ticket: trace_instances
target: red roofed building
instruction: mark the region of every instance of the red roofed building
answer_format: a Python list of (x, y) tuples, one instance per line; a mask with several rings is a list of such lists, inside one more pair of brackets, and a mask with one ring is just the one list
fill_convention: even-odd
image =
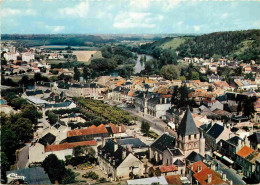
[(201, 185), (208, 184), (228, 184), (225, 173), (221, 178), (221, 175), (212, 169), (208, 168), (202, 161), (198, 161), (198, 162), (192, 164), (187, 167), (189, 169), (188, 172), (188, 177), (189, 177), (192, 184), (203, 184)]
[(154, 171), (159, 170), (160, 170), (162, 176), (163, 174), (163, 176), (170, 175), (176, 175), (178, 172), (178, 167), (174, 165), (167, 165), (169, 166), (163, 165), (158, 166), (153, 167), (154, 169)]
[(97, 127), (94, 125), (93, 125), (90, 127), (86, 129), (79, 129), (68, 131), (67, 134), (68, 139), (71, 138), (80, 137), (84, 136), (84, 137), (88, 136), (86, 137), (108, 137), (109, 135), (107, 130), (104, 124), (102, 124)]
[(179, 175), (168, 175), (170, 176), (165, 176), (165, 178), (168, 183), (168, 184), (181, 185), (182, 185), (182, 180), (181, 180)]
[(241, 148), (237, 153), (237, 155), (243, 158), (245, 158), (251, 154), (254, 150), (247, 146), (245, 146)]
[(97, 144), (96, 140), (91, 140), (89, 141), (76, 142), (72, 143), (64, 143), (56, 145), (47, 145), (45, 148), (45, 152), (50, 152), (59, 151), (63, 150), (72, 149), (78, 146), (93, 146), (97, 145)]

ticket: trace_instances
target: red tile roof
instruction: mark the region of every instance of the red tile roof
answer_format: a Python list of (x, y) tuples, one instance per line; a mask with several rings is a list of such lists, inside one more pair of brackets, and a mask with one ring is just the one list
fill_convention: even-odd
[[(198, 166), (201, 166), (201, 170), (203, 170), (207, 168), (208, 168), (202, 161), (198, 161), (198, 162), (192, 164), (193, 168), (192, 172), (193, 171), (195, 173), (199, 172), (198, 171)], [(192, 166), (190, 165), (187, 167), (189, 168)]]
[[(124, 125), (117, 126), (112, 123), (109, 123), (110, 126), (113, 133), (113, 134), (120, 133), (124, 133), (126, 130), (124, 126)], [(119, 127), (121, 127), (121, 131), (119, 133)]]
[[(223, 184), (226, 182), (224, 181), (223, 181), (220, 175), (216, 172), (212, 170), (207, 167), (207, 168), (203, 170), (198, 173), (194, 174), (193, 176), (199, 183), (199, 184), (203, 185), (210, 184)], [(212, 179), (210, 183), (208, 181), (208, 175), (212, 175)]]
[(47, 145), (45, 148), (45, 152), (56, 151), (64, 150), (69, 149), (71, 149), (78, 146), (92, 146), (97, 145), (97, 142), (95, 140), (91, 140), (89, 141), (76, 142), (72, 143), (65, 143), (57, 145)]
[(253, 152), (254, 150), (247, 146), (245, 146), (241, 148), (236, 154), (241, 157), (245, 158)]
[(67, 132), (67, 137), (78, 136), (88, 135), (101, 134), (108, 133), (108, 132), (104, 124), (102, 124), (97, 127), (94, 125), (93, 125), (90, 127), (86, 129), (80, 129), (72, 130)]
[(182, 185), (182, 182), (179, 175), (171, 175), (169, 176), (165, 176), (165, 178), (168, 183), (168, 184), (181, 185)]
[(176, 165), (171, 165), (165, 166), (167, 165), (163, 165), (159, 166), (159, 168), (162, 173), (171, 172), (178, 171), (178, 167), (174, 166)]

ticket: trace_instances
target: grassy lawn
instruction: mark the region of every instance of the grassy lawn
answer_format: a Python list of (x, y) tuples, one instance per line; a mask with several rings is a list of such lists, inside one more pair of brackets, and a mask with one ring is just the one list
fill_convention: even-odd
[(160, 47), (163, 49), (172, 49), (174, 50), (187, 40), (187, 38), (183, 37), (177, 37), (175, 38), (174, 38), (170, 41), (163, 43)]
[(93, 57), (91, 57), (88, 61), (88, 62), (84, 63), (88, 65), (91, 63), (91, 60), (100, 58), (104, 58), (102, 56), (102, 52), (101, 51), (97, 51), (94, 55), (93, 53)]
[(239, 47), (239, 49), (234, 52), (234, 54), (239, 55), (244, 53), (244, 51), (250, 47), (253, 41), (254, 40), (246, 40), (242, 42), (238, 45), (241, 45), (241, 47)]

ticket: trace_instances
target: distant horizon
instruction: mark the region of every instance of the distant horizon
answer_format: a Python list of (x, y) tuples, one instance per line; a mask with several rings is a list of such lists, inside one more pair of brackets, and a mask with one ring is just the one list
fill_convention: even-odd
[(102, 35), (138, 35), (136, 36), (141, 35), (180, 35), (184, 36), (193, 35), (191, 36), (209, 34), (213, 33), (226, 32), (246, 31), (251, 30), (260, 30), (260, 28), (251, 28), (253, 29), (236, 30), (218, 31), (211, 32), (205, 33), (3, 33), (0, 35), (97, 35), (95, 36)]
[(214, 32), (233, 31), (239, 30), (260, 29), (260, 4), (257, 0), (247, 1), (220, 1), (214, 0), (210, 1), (202, 0), (203, 1), (195, 0), (191, 1), (179, 0), (107, 0), (100, 1), (86, 0), (76, 0), (72, 1), (66, 0), (20, 0), (18, 1), (2, 1), (1, 6), (1, 28), (2, 34), (104, 34), (192, 34), (206, 34)]

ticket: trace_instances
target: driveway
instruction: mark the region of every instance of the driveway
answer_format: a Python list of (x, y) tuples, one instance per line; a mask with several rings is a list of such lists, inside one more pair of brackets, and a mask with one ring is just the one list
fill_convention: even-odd
[(20, 150), (18, 154), (18, 156), (17, 169), (21, 169), (25, 168), (28, 162), (29, 158), (29, 144), (28, 144)]

